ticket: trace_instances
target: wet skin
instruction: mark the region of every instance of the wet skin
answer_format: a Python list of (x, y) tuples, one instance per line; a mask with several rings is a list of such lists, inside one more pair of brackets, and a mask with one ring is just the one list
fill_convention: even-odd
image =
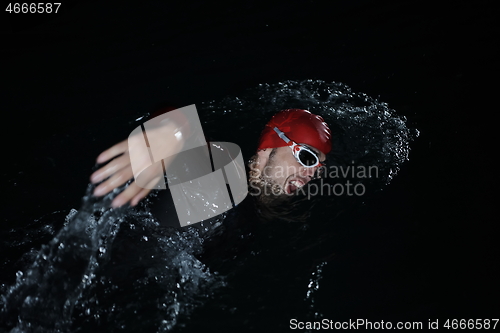
[[(287, 194), (291, 194), (297, 189), (303, 186), (313, 179), (316, 171), (320, 166), (307, 168), (301, 165), (294, 156), (290, 147), (278, 147), (271, 156), (272, 149), (265, 149), (258, 151), (258, 161), (259, 163), (257, 167), (266, 180), (272, 183), (280, 186), (282, 191)], [(308, 146), (309, 148), (317, 153), (321, 162), (325, 161), (326, 155), (314, 147)]]

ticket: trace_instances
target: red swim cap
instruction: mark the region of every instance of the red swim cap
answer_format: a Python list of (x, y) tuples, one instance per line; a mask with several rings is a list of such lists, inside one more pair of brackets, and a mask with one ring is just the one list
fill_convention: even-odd
[(274, 148), (292, 145), (291, 141), (288, 145), (284, 140), (280, 138), (274, 129), (275, 126), (286, 135), (290, 139), (299, 144), (306, 144), (315, 148), (327, 155), (331, 149), (331, 131), (321, 116), (315, 115), (306, 110), (298, 109), (287, 109), (281, 111), (274, 115), (266, 125), (261, 135), (258, 147), (258, 149)]

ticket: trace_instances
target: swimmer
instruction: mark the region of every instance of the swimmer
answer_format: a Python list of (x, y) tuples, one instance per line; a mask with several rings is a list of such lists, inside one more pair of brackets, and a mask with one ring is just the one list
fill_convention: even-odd
[[(256, 154), (248, 162), (250, 190), (253, 193), (258, 192), (259, 199), (266, 203), (277, 197), (290, 196), (310, 181), (321, 176), (326, 156), (331, 151), (331, 131), (321, 116), (315, 115), (306, 110), (298, 109), (288, 109), (277, 112), (266, 125), (261, 134)], [(97, 164), (107, 163), (91, 175), (90, 179), (93, 184), (101, 183), (95, 188), (93, 195), (98, 196), (103, 196), (132, 179), (133, 175), (129, 151), (133, 148), (134, 143), (143, 140), (142, 135), (130, 138), (115, 145), (101, 153), (97, 158)], [(161, 142), (161, 148), (166, 156), (173, 156), (182, 151), (184, 141), (181, 136), (177, 135), (179, 128), (174, 122), (170, 122), (148, 133), (148, 139)], [(128, 203), (134, 207), (148, 195), (151, 190), (140, 186), (134, 180), (125, 190), (115, 197), (112, 203), (112, 207), (119, 207)], [(161, 164), (157, 163), (155, 167), (148, 168), (145, 172), (150, 185), (159, 182), (162, 171), (154, 168), (161, 168)], [(146, 165), (150, 161), (141, 161)], [(164, 138), (173, 138), (168, 141)]]

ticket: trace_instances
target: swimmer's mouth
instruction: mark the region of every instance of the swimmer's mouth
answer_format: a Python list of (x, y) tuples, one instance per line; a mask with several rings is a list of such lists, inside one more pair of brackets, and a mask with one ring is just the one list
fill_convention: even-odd
[(285, 190), (286, 194), (290, 194), (294, 192), (298, 189), (305, 185), (306, 183), (305, 181), (299, 178), (292, 178), (287, 184), (285, 188)]

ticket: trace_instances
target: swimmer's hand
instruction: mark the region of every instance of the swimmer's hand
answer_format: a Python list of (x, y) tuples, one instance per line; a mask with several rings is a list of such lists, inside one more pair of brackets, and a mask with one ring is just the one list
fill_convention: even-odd
[[(101, 153), (97, 158), (96, 162), (100, 164), (110, 161), (92, 174), (90, 178), (91, 183), (95, 184), (104, 181), (94, 189), (93, 195), (98, 196), (102, 196), (110, 192), (133, 178), (132, 164), (130, 151), (133, 151), (143, 145), (144, 136), (142, 132), (138, 135), (132, 136), (127, 140), (122, 141)], [(138, 205), (139, 201), (146, 197), (154, 186), (163, 178), (163, 169), (161, 163), (154, 163), (152, 166), (149, 158), (149, 154), (132, 154), (134, 166), (142, 167), (144, 170), (141, 174), (141, 184), (147, 183), (146, 188), (139, 186), (135, 180), (121, 193), (112, 201), (112, 207), (119, 207), (128, 203), (132, 206)], [(168, 156), (172, 156), (178, 153), (182, 150), (183, 142), (175, 134), (178, 130), (176, 125), (171, 123), (148, 132), (148, 138), (150, 146), (154, 145)], [(168, 162), (164, 160), (166, 168)]]

